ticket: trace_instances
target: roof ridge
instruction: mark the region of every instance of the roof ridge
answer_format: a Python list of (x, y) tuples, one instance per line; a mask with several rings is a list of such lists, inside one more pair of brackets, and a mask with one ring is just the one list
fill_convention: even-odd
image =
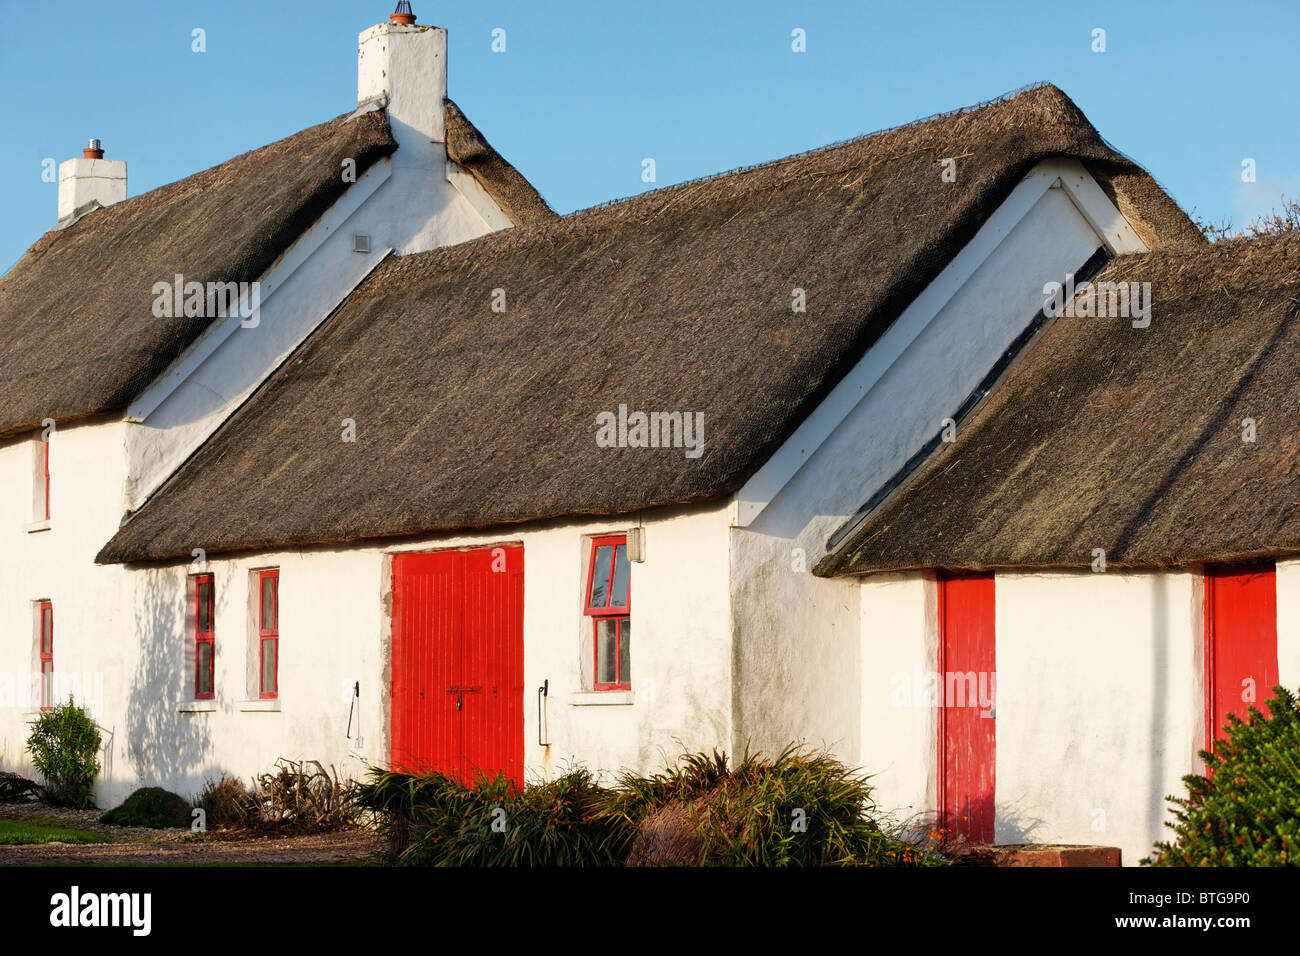
[(1025, 94), (1042, 90), (1054, 90), (1078, 112), (1080, 117), (1086, 118), (1064, 91), (1048, 81), (1037, 81), (974, 104), (945, 111), (940, 111), (900, 124), (871, 131), (777, 158), (734, 167), (682, 182), (605, 201), (575, 210), (559, 218), (568, 219), (589, 212), (603, 210), (655, 195), (661, 195), (695, 185), (701, 185), (725, 178), (777, 167), (783, 164), (804, 160), (820, 154), (829, 153), (902, 131), (919, 127), (943, 119), (950, 119), (1008, 103)]
[[(1007, 105), (1032, 93), (1048, 92), (1062, 112), (1062, 128), (1076, 122), (1086, 126), (1087, 136), (1122, 162), (1132, 162), (1108, 145), (1069, 96), (1051, 82), (1040, 81), (975, 104), (932, 114), (923, 118), (771, 160), (717, 172), (698, 178), (609, 200), (542, 221), (524, 224), (512, 229), (490, 233), (456, 245), (403, 256), (396, 256), (373, 272), (354, 294), (363, 294), (384, 276), (409, 275), (440, 256), (462, 254), (467, 247), (481, 248), (513, 248), (526, 242), (556, 240), (601, 227), (601, 216), (615, 215), (622, 209), (633, 215), (643, 211), (642, 223), (648, 223), (689, 197), (725, 181), (745, 184), (734, 189), (737, 197), (760, 191), (768, 192), (800, 179), (841, 175), (863, 167), (870, 161), (881, 161), (879, 157), (846, 157), (842, 163), (817, 169), (803, 170), (773, 182), (756, 178), (788, 166), (804, 163), (909, 130), (920, 129), (937, 121), (975, 115), (990, 108)], [(646, 208), (639, 212), (638, 203)]]

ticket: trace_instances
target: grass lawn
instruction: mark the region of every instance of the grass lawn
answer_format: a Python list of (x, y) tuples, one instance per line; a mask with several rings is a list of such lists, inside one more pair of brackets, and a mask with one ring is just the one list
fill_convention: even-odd
[(47, 819), (14, 820), (10, 819), (0, 819), (0, 845), (33, 844), (42, 844), (54, 842), (71, 843), (99, 843), (108, 842), (108, 837), (101, 833), (67, 828), (59, 824), (57, 820)]

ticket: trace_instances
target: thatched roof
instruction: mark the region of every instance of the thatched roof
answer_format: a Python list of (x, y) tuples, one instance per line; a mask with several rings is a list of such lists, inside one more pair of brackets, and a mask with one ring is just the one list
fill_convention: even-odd
[(453, 101), (446, 99), (444, 112), (446, 147), (449, 158), (471, 173), (477, 181), (515, 225), (557, 217), (554, 212), (537, 191), (521, 174), (496, 151)]
[[(98, 557), (105, 562), (176, 559), (201, 546), (210, 553), (388, 537), (496, 525), (564, 515), (613, 515), (658, 505), (701, 501), (733, 492), (765, 460), (971, 236), (1036, 161), (1061, 155), (1081, 158), (1120, 203), (1150, 247), (1200, 244), (1196, 228), (1143, 171), (1107, 146), (1067, 96), (1048, 85), (984, 105), (776, 162), (663, 190), (382, 264), (314, 335), (115, 536)], [(635, 410), (703, 413), (705, 451), (694, 459), (679, 449), (597, 447), (596, 415), (622, 405)], [(941, 181), (942, 159), (959, 156), (957, 183)], [(792, 288), (806, 289), (807, 313), (791, 312)], [(357, 443), (339, 440), (344, 418), (356, 420)], [(493, 289), (506, 290), (507, 313), (492, 312)]]
[(253, 281), (349, 187), (340, 174), (343, 159), (355, 158), (359, 174), (396, 148), (383, 111), (347, 120), (337, 118), (179, 181), (92, 212), (70, 226), (45, 234), (0, 282), (0, 436), (38, 427), (44, 418), (65, 422), (124, 407), (210, 325), (211, 318), (159, 319), (152, 314), (153, 284), (181, 274), (193, 281)]
[[(1300, 235), (1222, 242), (1192, 253), (1163, 252), (1115, 259), (1095, 281), (1151, 282), (1151, 326), (1133, 329), (1130, 319), (1061, 317), (1048, 327), (981, 410), (847, 540), (845, 547), (815, 570), (823, 574), (927, 568), (971, 569), (1089, 567), (1096, 547), (1104, 549), (1107, 568), (1171, 566), (1300, 552), (1300, 320)], [(1255, 420), (1255, 441), (1243, 441), (1243, 419)]]

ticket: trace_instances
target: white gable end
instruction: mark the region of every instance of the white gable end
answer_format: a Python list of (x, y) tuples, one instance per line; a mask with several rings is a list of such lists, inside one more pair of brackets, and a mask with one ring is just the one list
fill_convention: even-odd
[[(906, 671), (926, 653), (924, 640), (915, 644), (911, 614), (924, 624), (923, 583), (918, 578), (887, 592), (898, 603), (868, 601), (858, 580), (816, 577), (811, 571), (826, 552), (828, 539), (921, 450), (986, 381), (1043, 308), (1045, 283), (1065, 281), (1100, 250), (1113, 254), (1145, 251), (1145, 246), (1079, 162), (1054, 159), (1037, 165), (1021, 182), (969, 242), (733, 499), (731, 555), (733, 633), (747, 636), (736, 644), (737, 725), (747, 728), (751, 747), (779, 749), (796, 739), (833, 749), (852, 763), (889, 776), (896, 758), (909, 766), (905, 779), (934, 754), (931, 747), (913, 755), (915, 727), (894, 708), (883, 726), (880, 709), (863, 705), (885, 672)], [(910, 643), (883, 651), (901, 614), (907, 619), (898, 639)], [(882, 748), (881, 742), (896, 732), (906, 745)]]
[(1043, 285), (1077, 271), (1100, 246), (1111, 256), (1148, 250), (1084, 167), (1075, 160), (1050, 160), (1032, 170), (935, 281), (922, 292), (830, 394), (735, 496), (735, 525), (749, 528), (816, 455), (826, 465), (815, 475), (818, 515), (846, 519), (942, 428), (944, 419), (954, 414), (1043, 305)]

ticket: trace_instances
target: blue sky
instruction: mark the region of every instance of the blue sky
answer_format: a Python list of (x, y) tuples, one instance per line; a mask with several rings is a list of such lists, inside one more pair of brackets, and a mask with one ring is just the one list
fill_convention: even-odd
[[(1064, 88), (1111, 143), (1147, 168), (1186, 210), (1239, 224), (1276, 205), (1281, 193), (1300, 198), (1300, 70), (1294, 48), (1300, 32), (1300, 4), (1292, 2), (968, 3), (667, 0), (640, 3), (512, 2), (441, 3), (413, 0), (419, 20), (449, 29), (450, 94), (495, 145), (561, 213), (642, 191), (641, 160), (654, 157), (660, 186), (778, 157), (977, 102), (1042, 79)], [(356, 103), (355, 34), (388, 16), (394, 3), (368, 0), (197, 0), (40, 3), (0, 0), (0, 78), (8, 110), (0, 159), (0, 270), (7, 270), (55, 219), (57, 186), (40, 179), (43, 158), (70, 159), (91, 135), (104, 141), (108, 156), (129, 161), (129, 195), (139, 194), (347, 111)], [(206, 30), (207, 53), (191, 52), (191, 30)], [(1257, 182), (1241, 183), (1241, 162), (1256, 160)], [(791, 52), (791, 30), (805, 30), (807, 52)], [(506, 30), (506, 53), (491, 52), (491, 32)], [(1106, 30), (1106, 53), (1092, 52), (1094, 28)]]

